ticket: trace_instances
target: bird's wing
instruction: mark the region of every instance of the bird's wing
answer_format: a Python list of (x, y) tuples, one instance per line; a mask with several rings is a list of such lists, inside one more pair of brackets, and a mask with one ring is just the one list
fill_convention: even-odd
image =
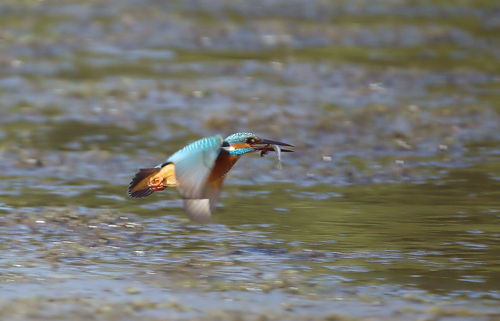
[(212, 182), (207, 183), (202, 197), (198, 199), (184, 199), (184, 207), (187, 214), (190, 219), (197, 222), (208, 222), (215, 210), (216, 205), (220, 197), (220, 194), (224, 180), (225, 175), (217, 180)]
[[(183, 148), (170, 157), (167, 161), (175, 164), (175, 176), (178, 183), (178, 188), (184, 199), (197, 200), (206, 198), (204, 196), (207, 185), (207, 179), (221, 150), (223, 140), (221, 136), (215, 136), (207, 138), (203, 138)], [(188, 207), (186, 210), (189, 216)]]

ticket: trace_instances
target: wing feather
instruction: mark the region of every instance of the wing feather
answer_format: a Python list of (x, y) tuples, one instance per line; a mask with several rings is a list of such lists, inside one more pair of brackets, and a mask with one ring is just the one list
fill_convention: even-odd
[(197, 222), (205, 222), (209, 221), (212, 215), (214, 214), (216, 206), (220, 197), (220, 194), (225, 177), (225, 175), (217, 180), (207, 183), (203, 196), (199, 199), (184, 199), (184, 207), (187, 214), (190, 219)]
[(138, 171), (130, 183), (128, 190), (128, 196), (135, 198), (139, 198), (148, 196), (154, 192), (154, 190), (150, 188), (147, 184), (149, 177), (155, 174), (161, 170), (160, 168), (145, 168)]
[[(177, 152), (168, 159), (168, 162), (173, 162), (175, 165), (175, 176), (178, 183), (178, 188), (180, 193), (184, 199), (184, 205), (189, 217), (195, 221), (206, 221), (211, 215), (212, 210), (216, 205), (209, 201), (214, 193), (214, 191), (207, 192), (212, 189), (206, 181), (211, 172), (218, 156), (221, 150), (223, 140), (221, 136), (215, 136), (201, 139), (185, 147)], [(219, 191), (215, 194), (219, 195)]]

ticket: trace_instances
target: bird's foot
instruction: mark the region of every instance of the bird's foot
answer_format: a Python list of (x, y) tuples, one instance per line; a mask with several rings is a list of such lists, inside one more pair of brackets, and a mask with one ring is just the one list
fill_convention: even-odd
[(149, 187), (155, 191), (161, 191), (165, 189), (167, 187), (162, 184), (164, 180), (162, 177), (154, 177), (152, 178), (151, 178), (148, 184)]

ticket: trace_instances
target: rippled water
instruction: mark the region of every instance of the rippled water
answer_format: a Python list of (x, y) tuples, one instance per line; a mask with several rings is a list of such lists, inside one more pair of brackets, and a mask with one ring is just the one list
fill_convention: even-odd
[[(2, 318), (17, 319), (159, 319), (245, 320), (264, 319), (359, 319), (394, 320), (450, 319), (493, 320), (499, 317), (500, 305), (500, 208), (499, 181), (500, 26), (497, 3), (464, 1), (453, 6), (436, 1), (405, 3), (386, 1), (293, 1), (293, 5), (279, 1), (141, 1), (61, 2), (28, 1), (0, 3), (0, 248), (0, 290)], [(138, 168), (156, 165), (186, 144), (201, 137), (217, 134), (227, 135), (237, 131), (252, 131), (263, 137), (296, 144), (296, 153), (283, 155), (283, 170), (277, 170), (274, 154), (263, 159), (255, 155), (243, 158), (229, 175), (213, 223), (201, 226), (186, 220), (178, 194), (173, 188), (136, 201), (126, 197), (127, 184)]]

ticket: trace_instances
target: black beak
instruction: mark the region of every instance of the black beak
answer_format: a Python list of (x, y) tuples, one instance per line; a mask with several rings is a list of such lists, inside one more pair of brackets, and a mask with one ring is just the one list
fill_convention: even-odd
[[(265, 139), (261, 139), (261, 140), (251, 145), (253, 146), (250, 146), (256, 150), (262, 151), (262, 150), (267, 151), (271, 151), (275, 150), (270, 146), (273, 145), (283, 146), (290, 147), (294, 147), (296, 146), (286, 143)], [(293, 150), (285, 149), (281, 148), (282, 153), (283, 152), (294, 152)]]

